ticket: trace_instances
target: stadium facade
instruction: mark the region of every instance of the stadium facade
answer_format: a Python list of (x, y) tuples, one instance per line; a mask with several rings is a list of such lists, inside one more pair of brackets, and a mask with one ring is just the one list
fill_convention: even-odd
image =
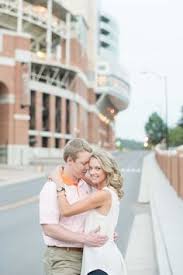
[(117, 113), (127, 108), (129, 103), (129, 85), (121, 76), (116, 78), (112, 73), (106, 72), (108, 78), (107, 85), (102, 85), (100, 79), (105, 76), (99, 72), (98, 67), (101, 62), (99, 51), (100, 18), (96, 1), (84, 0), (49, 1), (37, 0), (24, 1), (20, 0), (0, 0), (0, 127), (1, 131), (0, 140), (0, 162), (12, 165), (23, 165), (41, 157), (59, 157), (61, 148), (65, 145), (67, 141), (75, 137), (83, 137), (93, 144), (98, 144), (107, 148), (112, 148), (114, 144), (114, 118)]

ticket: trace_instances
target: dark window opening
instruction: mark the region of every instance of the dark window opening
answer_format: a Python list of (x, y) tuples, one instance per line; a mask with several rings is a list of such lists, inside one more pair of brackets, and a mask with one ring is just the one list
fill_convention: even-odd
[(100, 20), (106, 23), (108, 23), (110, 21), (107, 17), (103, 16), (100, 16)]
[(47, 137), (42, 137), (42, 147), (47, 148), (48, 148), (48, 146), (49, 138)]
[(66, 145), (69, 141), (69, 139), (66, 139), (65, 142)]
[(43, 99), (42, 114), (43, 130), (48, 131), (49, 129), (49, 95), (45, 94), (43, 94)]
[(101, 28), (100, 31), (101, 34), (108, 35), (110, 34), (109, 31), (108, 31), (105, 29)]
[(56, 97), (55, 104), (55, 131), (57, 132), (61, 132), (61, 99), (60, 97)]
[(55, 138), (55, 148), (60, 148), (60, 139), (59, 138)]
[(69, 134), (70, 132), (70, 102), (67, 98), (66, 103), (66, 133)]
[(35, 91), (31, 91), (31, 98), (30, 113), (30, 123), (29, 125), (30, 129), (35, 129), (36, 127), (36, 112), (35, 110), (36, 106), (35, 108), (36, 102), (36, 93)]
[(110, 46), (108, 43), (101, 41), (103, 42), (100, 42), (101, 47), (106, 48)]
[(96, 94), (96, 101), (100, 98), (101, 94)]
[(36, 143), (36, 137), (34, 136), (29, 136), (29, 146), (31, 147), (35, 147)]

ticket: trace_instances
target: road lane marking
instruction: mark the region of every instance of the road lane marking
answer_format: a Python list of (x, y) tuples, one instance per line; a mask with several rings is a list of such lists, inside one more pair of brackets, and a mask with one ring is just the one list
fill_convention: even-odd
[(17, 202), (4, 205), (0, 206), (0, 211), (3, 211), (17, 208), (25, 205), (31, 203), (40, 201), (39, 200), (39, 196), (33, 196), (28, 198), (27, 198), (23, 200), (17, 201)]
[(121, 171), (124, 173), (141, 173), (141, 169), (139, 168), (127, 168), (123, 169), (122, 167)]

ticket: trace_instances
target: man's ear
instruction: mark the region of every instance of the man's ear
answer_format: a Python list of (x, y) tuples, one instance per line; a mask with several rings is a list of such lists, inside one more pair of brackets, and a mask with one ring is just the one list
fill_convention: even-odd
[(69, 164), (73, 163), (73, 160), (71, 156), (68, 156), (67, 161), (68, 165)]

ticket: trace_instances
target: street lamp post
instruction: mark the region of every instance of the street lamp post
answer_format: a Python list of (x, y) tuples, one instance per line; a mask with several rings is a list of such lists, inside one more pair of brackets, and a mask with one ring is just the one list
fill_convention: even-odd
[(162, 75), (158, 73), (149, 71), (144, 71), (146, 72), (142, 72), (140, 73), (148, 75), (153, 75), (160, 79), (161, 80), (163, 80), (164, 89), (165, 105), (165, 122), (166, 126), (165, 139), (166, 149), (170, 148), (169, 147), (168, 129), (168, 102), (167, 85), (167, 77), (166, 75)]

